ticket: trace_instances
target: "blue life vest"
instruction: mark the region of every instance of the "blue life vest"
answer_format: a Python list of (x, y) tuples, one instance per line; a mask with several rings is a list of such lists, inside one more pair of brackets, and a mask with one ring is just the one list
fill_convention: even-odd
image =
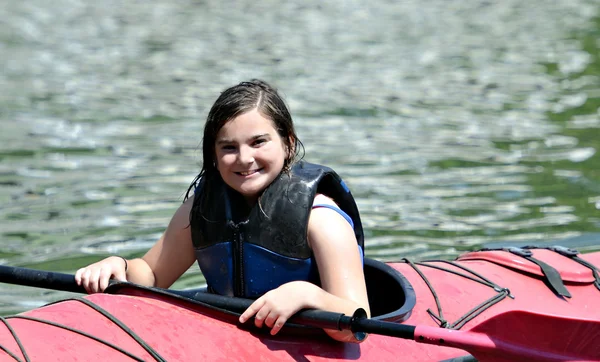
[(222, 295), (256, 298), (270, 290), (291, 281), (302, 280), (320, 284), (317, 266), (307, 240), (308, 222), (315, 195), (319, 193), (330, 197), (351, 219), (357, 241), (362, 255), (364, 246), (364, 236), (357, 206), (348, 188), (336, 172), (325, 166), (300, 161), (294, 164), (289, 173), (282, 173), (267, 187), (256, 204), (250, 209), (241, 195), (230, 188), (220, 178), (206, 189), (205, 180), (201, 179), (195, 193), (193, 206), (190, 215), (192, 239), (197, 261), (210, 289)]

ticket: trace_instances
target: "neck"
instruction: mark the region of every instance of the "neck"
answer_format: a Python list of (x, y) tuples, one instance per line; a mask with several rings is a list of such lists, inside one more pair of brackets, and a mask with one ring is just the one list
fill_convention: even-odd
[(248, 197), (244, 196), (244, 200), (245, 199), (247, 204), (250, 208), (254, 206), (258, 201), (259, 197), (258, 196)]

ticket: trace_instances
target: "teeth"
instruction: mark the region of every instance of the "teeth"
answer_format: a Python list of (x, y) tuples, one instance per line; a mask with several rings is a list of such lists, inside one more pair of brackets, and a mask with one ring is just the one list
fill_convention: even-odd
[(249, 171), (245, 172), (238, 172), (243, 176), (245, 176), (255, 173), (255, 171)]

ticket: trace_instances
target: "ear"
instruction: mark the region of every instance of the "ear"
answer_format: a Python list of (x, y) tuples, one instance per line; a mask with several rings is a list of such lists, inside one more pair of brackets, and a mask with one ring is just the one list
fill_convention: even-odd
[(295, 152), (295, 139), (294, 137), (290, 135), (288, 138), (289, 147), (288, 145), (286, 148), (286, 150), (289, 157), (291, 157)]

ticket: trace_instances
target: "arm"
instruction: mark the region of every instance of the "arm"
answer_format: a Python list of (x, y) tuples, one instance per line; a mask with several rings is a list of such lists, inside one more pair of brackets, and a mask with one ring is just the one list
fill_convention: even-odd
[[(362, 263), (354, 231), (350, 224), (336, 211), (326, 208), (316, 208), (312, 210), (309, 222), (308, 239), (317, 263), (321, 281), (321, 292), (316, 294), (313, 308), (343, 313), (351, 316), (357, 308), (363, 308), (370, 316), (370, 312)], [(345, 331), (325, 330), (332, 338), (342, 341), (355, 341), (351, 332)], [(336, 205), (331, 199), (318, 195), (315, 201)]]
[(119, 257), (112, 256), (83, 268), (77, 271), (75, 277), (77, 284), (84, 286), (89, 293), (101, 292), (108, 286), (108, 282), (112, 278), (123, 281), (127, 281), (146, 286), (155, 286), (167, 288), (173, 284), (192, 264), (195, 259), (191, 238), (191, 233), (189, 225), (189, 215), (193, 202), (193, 197), (183, 203), (174, 214), (165, 232), (157, 242), (143, 257), (127, 261), (127, 271), (125, 271), (125, 262)]
[[(320, 275), (322, 288), (305, 281), (296, 281), (285, 284), (267, 293), (255, 301), (240, 317), (240, 322), (244, 322), (255, 314), (255, 323), (259, 328), (264, 324), (271, 328), (271, 334), (276, 334), (284, 324), (287, 319), (300, 310), (307, 308), (326, 310), (352, 315), (357, 308), (363, 308), (370, 314), (362, 264), (354, 231), (350, 225), (340, 214), (333, 210), (325, 208), (316, 208), (311, 211), (308, 228), (308, 240), (316, 260)], [(337, 340), (347, 342), (357, 342), (350, 331), (325, 330), (331, 337)], [(321, 203), (328, 203), (335, 205), (332, 200), (319, 195), (315, 200)]]
[[(139, 277), (139, 282), (144, 282), (157, 287), (166, 288), (170, 287), (193, 263), (196, 260), (191, 237), (191, 230), (189, 218), (190, 212), (193, 202), (193, 197), (185, 201), (176, 212), (165, 232), (156, 244), (140, 259), (133, 260), (132, 262), (138, 261), (140, 265), (145, 264), (148, 269), (144, 274)], [(132, 275), (128, 272), (127, 276), (129, 281), (136, 282), (137, 276)]]

